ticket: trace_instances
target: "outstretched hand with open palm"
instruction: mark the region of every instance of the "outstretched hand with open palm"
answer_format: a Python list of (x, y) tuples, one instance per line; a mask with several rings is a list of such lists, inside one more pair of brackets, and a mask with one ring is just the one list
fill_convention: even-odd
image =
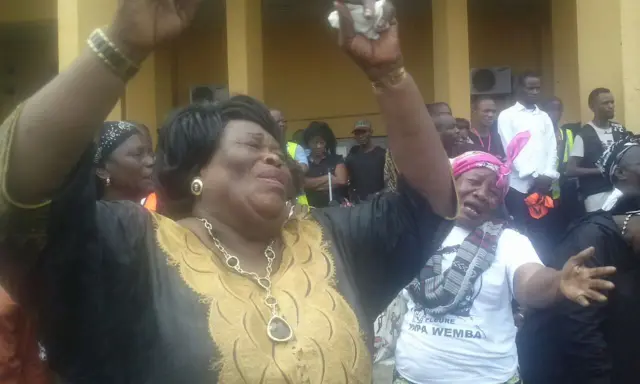
[(591, 247), (570, 258), (565, 264), (561, 273), (560, 290), (565, 297), (585, 307), (589, 306), (589, 300), (603, 302), (607, 301), (607, 297), (600, 292), (605, 291), (612, 290), (615, 285), (611, 282), (600, 278), (615, 274), (616, 268), (611, 266), (603, 267), (589, 268), (585, 266), (586, 262), (593, 257), (595, 249)]

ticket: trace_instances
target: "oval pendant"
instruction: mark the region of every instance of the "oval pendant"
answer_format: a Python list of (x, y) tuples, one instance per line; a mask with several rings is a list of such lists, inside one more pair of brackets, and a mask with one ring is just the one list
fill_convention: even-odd
[(292, 339), (293, 335), (293, 331), (291, 327), (285, 319), (279, 316), (272, 316), (267, 325), (267, 332), (268, 336), (272, 341), (281, 343), (282, 342), (286, 342)]

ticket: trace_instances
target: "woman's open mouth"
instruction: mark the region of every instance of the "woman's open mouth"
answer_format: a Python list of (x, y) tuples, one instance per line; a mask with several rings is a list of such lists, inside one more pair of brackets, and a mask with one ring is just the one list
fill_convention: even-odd
[(468, 203), (463, 203), (462, 209), (466, 214), (467, 216), (471, 218), (477, 217), (481, 214), (480, 213), (478, 209), (475, 205)]

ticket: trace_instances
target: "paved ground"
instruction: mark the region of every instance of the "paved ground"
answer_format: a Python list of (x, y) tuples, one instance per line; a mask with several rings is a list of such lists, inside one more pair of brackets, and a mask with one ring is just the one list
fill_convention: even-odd
[(392, 380), (393, 372), (393, 365), (387, 364), (375, 364), (373, 371), (373, 384), (391, 384)]

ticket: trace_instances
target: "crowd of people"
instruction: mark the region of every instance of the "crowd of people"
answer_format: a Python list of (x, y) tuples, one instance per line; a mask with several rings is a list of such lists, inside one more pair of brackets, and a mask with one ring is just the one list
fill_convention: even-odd
[[(376, 322), (376, 362), (395, 364), (394, 383), (581, 383), (633, 383), (639, 372), (635, 361), (640, 356), (639, 341), (632, 331), (640, 316), (635, 299), (639, 286), (635, 281), (637, 239), (630, 232), (639, 208), (637, 201), (640, 171), (636, 157), (640, 152), (640, 140), (614, 121), (615, 104), (611, 90), (597, 87), (589, 96), (589, 105), (594, 114), (591, 122), (560, 125), (564, 106), (559, 98), (543, 99), (539, 97), (541, 77), (527, 71), (516, 80), (514, 105), (498, 113), (495, 99), (485, 95), (472, 98), (472, 122), (458, 118), (456, 127), (441, 123), (444, 114), (451, 123), (452, 110), (443, 102), (427, 105), (446, 152), (450, 155), (461, 208), (456, 225), (414, 281), (403, 290)], [(518, 276), (519, 266), (538, 263), (557, 269), (566, 268), (570, 257), (592, 246), (595, 253), (588, 261), (589, 266), (615, 266), (618, 272), (610, 279), (616, 286), (605, 302), (585, 307), (565, 301), (530, 301), (522, 293), (543, 295), (550, 282), (530, 289), (522, 286), (527, 280)], [(478, 190), (469, 194), (465, 180), (469, 176), (479, 188), (484, 180), (468, 173), (468, 162), (474, 158), (506, 182), (505, 192)], [(478, 252), (484, 246), (490, 260), (483, 269), (471, 269), (468, 252)], [(391, 190), (398, 174), (391, 152), (387, 157), (386, 180)], [(465, 224), (465, 210), (495, 230), (491, 239), (480, 224)], [(440, 308), (434, 305), (434, 299), (448, 304)], [(452, 280), (447, 291), (447, 279)]]
[[(335, 3), (339, 16), (339, 45), (370, 82), (386, 126), (388, 149), (373, 144), (374, 127), (368, 119), (355, 122), (352, 132), (355, 145), (340, 156), (336, 137), (327, 122), (313, 121), (306, 129), (289, 134), (285, 112), (242, 94), (217, 103), (197, 102), (174, 111), (158, 130), (157, 148), (153, 148), (149, 126), (127, 121), (103, 122), (143, 60), (159, 45), (187, 29), (200, 0), (121, 0), (112, 24), (91, 34), (87, 49), (73, 64), (16, 109), (0, 128), (0, 350), (0, 383), (371, 383), (374, 364), (393, 362), (393, 384), (503, 384), (634, 384), (640, 375), (640, 338), (634, 328), (639, 321), (637, 259), (640, 242), (640, 140), (615, 121), (615, 98), (607, 88), (596, 88), (589, 97), (593, 121), (562, 126), (562, 100), (540, 98), (541, 77), (529, 71), (516, 79), (513, 105), (500, 111), (494, 98), (485, 94), (471, 99), (471, 119), (458, 118), (446, 102), (426, 104), (410, 74), (405, 69), (391, 3), (380, 9), (370, 0)], [(354, 9), (375, 22), (376, 38), (359, 34), (352, 16)]]

